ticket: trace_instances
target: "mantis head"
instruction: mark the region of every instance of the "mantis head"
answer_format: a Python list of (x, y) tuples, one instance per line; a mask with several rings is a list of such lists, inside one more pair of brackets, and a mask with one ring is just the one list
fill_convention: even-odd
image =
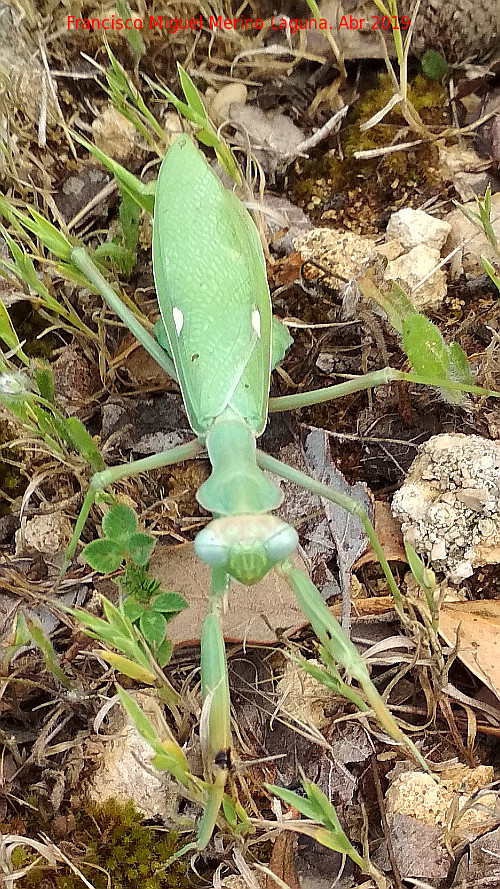
[(222, 568), (233, 578), (246, 585), (250, 585), (259, 581), (272, 567), (288, 558), (296, 548), (298, 541), (298, 535), (294, 528), (275, 516), (267, 514), (246, 514), (227, 516), (216, 519), (199, 532), (194, 543), (194, 548), (198, 557), (213, 568)]

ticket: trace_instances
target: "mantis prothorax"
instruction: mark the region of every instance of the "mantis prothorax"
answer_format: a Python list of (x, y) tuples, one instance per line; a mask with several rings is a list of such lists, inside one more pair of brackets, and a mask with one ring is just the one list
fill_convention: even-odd
[[(74, 248), (70, 258), (164, 370), (179, 382), (191, 428), (197, 437), (190, 443), (123, 466), (108, 468), (93, 476), (67, 554), (73, 553), (97, 491), (127, 476), (196, 457), (206, 448), (212, 467), (210, 478), (198, 489), (197, 499), (215, 518), (196, 536), (194, 547), (198, 557), (212, 567), (212, 584), (201, 639), (201, 669), (203, 704), (201, 728), (206, 776), (213, 789), (199, 836), (199, 845), (208, 843), (224, 793), (231, 740), (228, 682), (219, 610), (231, 577), (244, 584), (253, 584), (276, 566), (291, 585), (324, 646), (338, 639), (337, 660), (362, 687), (367, 705), (373, 709), (392, 738), (408, 747), (424, 769), (428, 766), (385, 709), (383, 714), (362, 659), (340, 630), (311, 581), (287, 562), (298, 542), (296, 530), (272, 513), (281, 505), (282, 493), (262, 470), (287, 479), (337, 503), (360, 518), (384, 570), (397, 607), (401, 609), (400, 594), (366, 512), (355, 502), (257, 450), (256, 443), (266, 424), (268, 410), (286, 410), (331, 399), (358, 390), (400, 379), (454, 388), (449, 381), (425, 379), (387, 369), (318, 391), (274, 399), (268, 397), (271, 368), (280, 360), (291, 339), (284, 328), (273, 320), (263, 252), (257, 229), (239, 199), (222, 185), (189, 137), (183, 134), (169, 147), (161, 167), (156, 189), (153, 236), (153, 267), (161, 319), (156, 323), (154, 340), (108, 284), (83, 248)], [(482, 389), (456, 384), (455, 389), (484, 393)]]

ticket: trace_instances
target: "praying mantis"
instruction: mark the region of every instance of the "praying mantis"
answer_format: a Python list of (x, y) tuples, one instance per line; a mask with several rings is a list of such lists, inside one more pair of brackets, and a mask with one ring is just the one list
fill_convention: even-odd
[[(200, 726), (205, 775), (212, 787), (198, 834), (198, 848), (208, 843), (223, 800), (231, 762), (230, 702), (222, 624), (223, 603), (231, 580), (250, 586), (275, 567), (287, 580), (324, 647), (336, 640), (339, 661), (363, 689), (365, 702), (381, 718), (383, 706), (356, 649), (342, 633), (310, 579), (288, 561), (299, 541), (296, 530), (274, 514), (283, 499), (280, 490), (264, 471), (286, 479), (340, 505), (360, 519), (383, 569), (398, 608), (402, 608), (400, 594), (366, 511), (358, 503), (256, 449), (256, 441), (264, 430), (269, 411), (283, 411), (332, 399), (351, 392), (399, 379), (427, 383), (434, 381), (386, 368), (326, 389), (269, 399), (270, 374), (291, 341), (284, 327), (273, 319), (264, 255), (256, 225), (239, 199), (224, 187), (188, 135), (180, 135), (169, 148), (162, 163), (156, 187), (153, 232), (153, 269), (161, 318), (155, 326), (155, 340), (112, 289), (82, 246), (73, 248), (70, 260), (97, 290), (157, 362), (179, 385), (195, 440), (123, 466), (105, 468), (93, 476), (68, 547), (68, 558), (73, 554), (97, 492), (128, 476), (196, 457), (206, 451), (211, 462), (211, 474), (197, 492), (197, 500), (214, 518), (196, 537), (194, 547), (197, 556), (211, 567), (211, 584), (201, 636), (201, 685), (203, 705)], [(397, 742), (406, 744), (424, 769), (429, 766), (385, 709), (384, 727)]]

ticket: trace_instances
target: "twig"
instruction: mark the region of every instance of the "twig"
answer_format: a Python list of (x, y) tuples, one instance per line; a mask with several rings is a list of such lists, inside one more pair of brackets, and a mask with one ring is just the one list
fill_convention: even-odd
[(388, 146), (383, 148), (361, 151), (357, 151), (352, 154), (355, 159), (371, 159), (381, 157), (404, 150), (410, 149), (422, 144), (427, 140), (420, 139), (410, 142), (401, 143), (397, 145)]
[(285, 155), (285, 159), (291, 159), (314, 148), (334, 131), (346, 115), (350, 105), (346, 104), (338, 111), (319, 129), (308, 138), (299, 144), (293, 152)]
[(370, 759), (375, 788), (381, 819), (381, 823), (386, 843), (389, 860), (392, 868), (393, 876), (397, 889), (404, 889), (401, 878), (397, 861), (392, 843), (391, 835), (387, 817), (384, 799), (378, 769), (376, 754), (372, 752)]

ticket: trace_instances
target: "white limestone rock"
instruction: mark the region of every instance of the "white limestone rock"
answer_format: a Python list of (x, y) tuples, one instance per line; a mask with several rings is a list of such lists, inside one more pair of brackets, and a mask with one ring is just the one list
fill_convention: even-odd
[(458, 434), (435, 435), (420, 448), (403, 485), (393, 498), (392, 509), (394, 516), (401, 521), (404, 536), (418, 552), (427, 556), (434, 570), (443, 571), (452, 582), (459, 582), (472, 575), (475, 566), (500, 563), (500, 442), (487, 440), (481, 436)]
[[(458, 277), (463, 273), (472, 277), (476, 277), (485, 273), (481, 260), (483, 254), (491, 263), (496, 264), (497, 260), (496, 253), (483, 232), (465, 216), (463, 212), (457, 207), (446, 216), (446, 220), (451, 226), (451, 232), (446, 245), (446, 250), (450, 252), (456, 248), (460, 248), (451, 261), (451, 271), (453, 277)], [(491, 196), (491, 224), (496, 237), (500, 242), (500, 192)], [(475, 201), (470, 201), (463, 205), (466, 210), (477, 213), (477, 206)]]
[[(98, 753), (99, 759), (98, 768), (84, 784), (82, 790), (85, 797), (101, 805), (112, 798), (124, 803), (132, 801), (136, 809), (147, 818), (159, 818), (168, 824), (177, 812), (180, 797), (177, 784), (167, 773), (157, 772), (150, 763), (155, 752), (138, 733), (133, 725), (124, 721), (123, 713), (108, 716), (110, 736), (103, 735), (100, 745), (98, 735), (93, 743), (93, 754)], [(168, 740), (162, 709), (158, 701), (144, 693), (136, 692), (132, 695), (154, 727), (160, 740)]]
[[(335, 287), (339, 287), (339, 279), (334, 277), (335, 274), (347, 279), (355, 278), (360, 274), (367, 263), (374, 258), (377, 252), (377, 246), (374, 240), (362, 237), (355, 233), (322, 227), (318, 227), (300, 235), (294, 241), (294, 249), (300, 253), (303, 262), (311, 260), (317, 263), (324, 269), (332, 273), (332, 278), (326, 277), (323, 282)], [(318, 271), (318, 276), (323, 273)]]
[[(435, 308), (440, 305), (447, 293), (446, 277), (442, 269), (436, 269), (441, 257), (439, 251), (423, 244), (412, 248), (409, 252), (388, 263), (384, 276), (385, 281), (398, 281), (405, 290), (415, 306), (420, 311)], [(420, 286), (416, 287), (427, 275), (431, 276)]]
[(387, 226), (386, 235), (386, 240), (398, 239), (407, 250), (423, 245), (440, 252), (451, 232), (451, 225), (447, 222), (434, 217), (421, 210), (417, 210), (410, 208), (400, 210), (392, 215)]

